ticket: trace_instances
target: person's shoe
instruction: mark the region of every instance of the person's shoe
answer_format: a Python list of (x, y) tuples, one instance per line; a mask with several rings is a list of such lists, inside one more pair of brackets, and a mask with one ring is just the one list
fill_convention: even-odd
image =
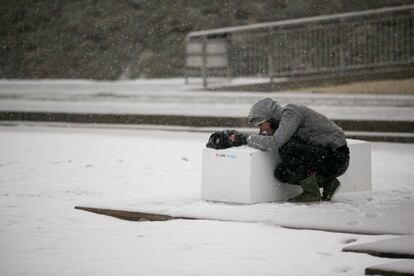
[(295, 203), (319, 202), (321, 199), (321, 197), (319, 189), (319, 185), (315, 174), (305, 179), (302, 179), (299, 183), (303, 189), (303, 193), (299, 195), (288, 200), (288, 202)]
[(341, 184), (339, 180), (336, 178), (331, 181), (323, 185), (322, 201), (330, 201), (337, 191), (338, 191)]

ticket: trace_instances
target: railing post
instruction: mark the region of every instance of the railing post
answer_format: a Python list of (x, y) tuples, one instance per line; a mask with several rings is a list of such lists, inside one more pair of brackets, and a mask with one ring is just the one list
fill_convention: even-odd
[(207, 88), (207, 48), (207, 38), (208, 37), (204, 36), (202, 42), (202, 69), (203, 87), (206, 88)]
[(188, 74), (187, 73), (187, 69), (184, 69), (184, 78), (186, 86), (188, 84), (189, 84)]
[(226, 52), (225, 56), (227, 65), (226, 68), (226, 72), (229, 83), (230, 82), (232, 78), (232, 72), (230, 63), (230, 59), (231, 41), (231, 37), (228, 37), (226, 40)]
[(268, 74), (270, 77), (270, 83), (273, 83), (274, 79), (273, 64), (273, 57), (272, 52), (269, 46), (268, 51)]

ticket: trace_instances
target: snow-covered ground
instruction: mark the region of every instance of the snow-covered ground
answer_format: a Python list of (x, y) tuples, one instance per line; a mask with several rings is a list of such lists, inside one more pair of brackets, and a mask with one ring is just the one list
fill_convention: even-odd
[[(362, 254), (340, 252), (347, 245), (383, 240), (395, 236), (389, 235), (362, 235), (286, 229), (276, 226), (278, 216), (293, 211), (289, 216), (293, 223), (296, 215), (318, 217), (322, 223), (328, 220), (324, 215), (332, 212), (360, 214), (354, 219), (345, 221), (343, 226), (356, 226), (374, 220), (381, 221), (381, 212), (364, 210), (412, 205), (414, 196), (414, 145), (406, 144), (372, 143), (373, 191), (351, 195), (339, 195), (334, 202), (307, 206), (297, 206), (286, 203), (272, 203), (247, 206), (237, 206), (200, 202), (201, 152), (209, 133), (177, 132), (115, 128), (51, 127), (44, 125), (20, 125), (11, 127), (0, 126), (0, 263), (1, 275), (336, 275), (363, 275), (365, 267), (394, 261)], [(153, 211), (178, 215), (186, 213), (217, 217), (219, 212), (224, 217), (236, 214), (241, 221), (246, 219), (257, 223), (227, 222), (204, 220), (191, 221), (179, 220), (163, 222), (129, 222), (76, 210), (74, 206), (87, 204), (102, 207), (119, 207), (136, 210)], [(407, 232), (406, 225), (401, 225), (401, 232)], [(381, 224), (384, 228), (390, 221)], [(263, 221), (263, 217), (271, 219)]]
[(278, 100), (282, 104), (293, 103), (307, 105), (333, 119), (399, 120), (410, 121), (414, 119), (414, 96), (410, 95), (336, 94), (295, 93), (279, 92), (209, 92), (201, 91), (199, 84), (184, 85), (184, 79), (157, 79), (153, 80), (107, 81), (72, 80), (0, 80), (0, 111), (34, 111), (117, 114), (121, 113), (136, 114), (156, 114), (229, 117), (235, 116), (246, 117), (251, 106), (258, 100), (264, 97), (271, 97)]

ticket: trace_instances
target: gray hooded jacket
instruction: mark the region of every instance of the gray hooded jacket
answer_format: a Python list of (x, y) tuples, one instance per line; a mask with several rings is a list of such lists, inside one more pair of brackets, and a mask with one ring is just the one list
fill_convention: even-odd
[(345, 135), (342, 129), (338, 127), (335, 123), (324, 116), (305, 106), (290, 104), (284, 107), (280, 106), (277, 102), (269, 98), (265, 98), (254, 104), (248, 116), (250, 122), (260, 121), (263, 119), (271, 120), (280, 125), (272, 136), (254, 135), (250, 135), (247, 140), (249, 146), (263, 150), (277, 150), (295, 135), (306, 143), (312, 145), (316, 145), (335, 149), (340, 147), (346, 145), (346, 140)]

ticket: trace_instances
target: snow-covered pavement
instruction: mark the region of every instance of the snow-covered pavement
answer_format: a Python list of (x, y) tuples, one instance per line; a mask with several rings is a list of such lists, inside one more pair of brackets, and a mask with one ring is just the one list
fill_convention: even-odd
[[(21, 125), (13, 127), (0, 127), (0, 244), (0, 264), (2, 275), (239, 275), (332, 275), (338, 273), (349, 275), (363, 275), (366, 267), (394, 261), (361, 254), (340, 252), (344, 246), (387, 239), (393, 235), (362, 235), (286, 229), (274, 225), (274, 221), (259, 221), (263, 217), (274, 218), (292, 211), (290, 217), (293, 223), (297, 215), (310, 215), (323, 223), (332, 219), (323, 215), (332, 212), (360, 214), (355, 219), (344, 221), (349, 226), (363, 225), (372, 220), (377, 220), (380, 226), (386, 228), (392, 221), (381, 221), (382, 209), (413, 204), (414, 194), (414, 144), (373, 143), (373, 192), (337, 196), (335, 202), (310, 206), (297, 206), (285, 203), (273, 203), (244, 206), (200, 202), (201, 152), (209, 133), (196, 133), (104, 128), (28, 126)], [(129, 222), (77, 210), (73, 206), (86, 204), (102, 207), (121, 207), (125, 209), (161, 212), (178, 215), (188, 212), (208, 216), (227, 216), (235, 214), (243, 221), (243, 214), (259, 223), (205, 221)], [(412, 220), (403, 225), (394, 229), (406, 232)], [(409, 214), (401, 213), (400, 219)], [(400, 209), (405, 213), (413, 210)]]
[(226, 117), (246, 117), (252, 104), (264, 97), (271, 97), (278, 100), (282, 104), (292, 103), (308, 105), (318, 111), (332, 119), (396, 120), (403, 121), (412, 121), (414, 117), (414, 96), (410, 95), (334, 94), (295, 93), (277, 92), (207, 92), (199, 90), (199, 85), (185, 85), (183, 79), (157, 79), (153, 80), (109, 81), (69, 80), (0, 80), (0, 111), (70, 112), (75, 113), (128, 114), (148, 114), (205, 116)]

